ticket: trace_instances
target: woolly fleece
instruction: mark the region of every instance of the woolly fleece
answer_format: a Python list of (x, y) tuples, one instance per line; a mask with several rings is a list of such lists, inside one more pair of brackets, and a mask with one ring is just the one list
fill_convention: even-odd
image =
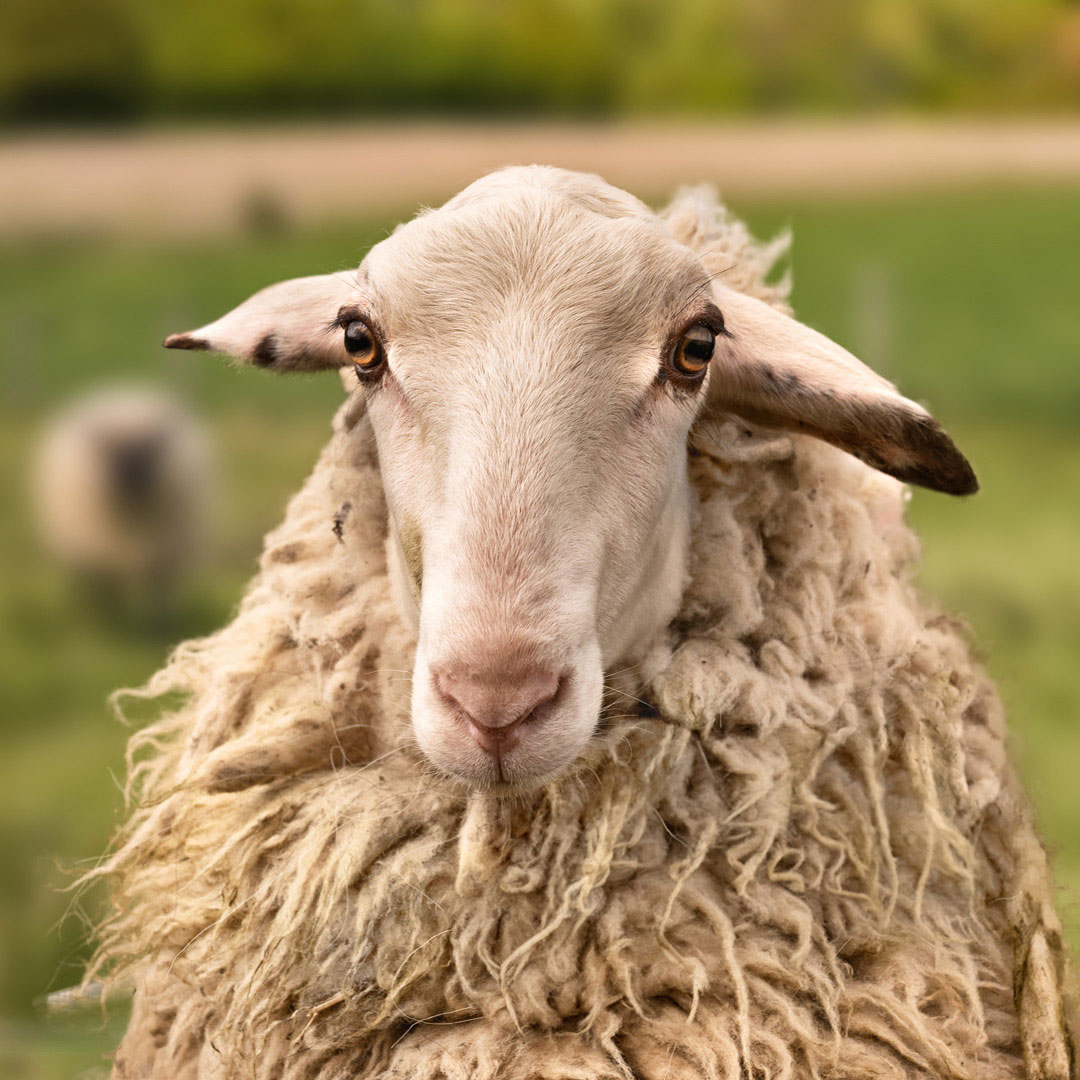
[[(412, 742), (407, 707), (413, 644), (397, 617), (386, 577), (384, 504), (371, 429), (343, 406), (319, 463), (266, 544), (260, 568), (233, 622), (212, 637), (183, 644), (138, 696), (167, 699), (174, 708), (130, 740), (132, 814), (101, 874), (112, 879), (113, 905), (92, 972), (137, 979), (134, 1014), (113, 1066), (115, 1078), (288, 1080), (732, 1080), (1067, 1077), (1072, 1073), (1071, 986), (1045, 853), (1006, 755), (1003, 710), (956, 622), (923, 606), (909, 581), (917, 544), (900, 519), (900, 486), (825, 444), (727, 422), (696, 433), (689, 454), (697, 505), (686, 597), (651, 677), (612, 672), (602, 726), (584, 760), (547, 788), (506, 802), (468, 791), (431, 771)], [(784, 307), (788, 288), (765, 281), (784, 244), (761, 249), (704, 191), (685, 192), (664, 215), (669, 227), (730, 285)]]

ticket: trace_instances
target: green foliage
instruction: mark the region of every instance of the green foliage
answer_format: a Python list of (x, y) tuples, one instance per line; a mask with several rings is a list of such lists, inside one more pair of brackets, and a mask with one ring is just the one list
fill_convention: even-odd
[(26, 121), (60, 118), (310, 113), (461, 112), (574, 115), (795, 110), (858, 110), (883, 107), (994, 109), (1065, 107), (1080, 100), (1080, 16), (1069, 0), (833, 0), (811, 5), (802, 0), (540, 0), (229, 0), (185, 0), (7, 0), (0, 8), (0, 116)]
[[(160, 665), (172, 639), (211, 630), (226, 620), (252, 570), (260, 539), (313, 462), (341, 391), (333, 377), (289, 379), (230, 368), (211, 357), (156, 349), (163, 335), (210, 319), (270, 280), (353, 265), (390, 222), (185, 247), (62, 246), (0, 253), (0, 471), (8, 480), (0, 495), (0, 655), (0, 867), (0, 1018), (0, 1075), (57, 1078), (98, 1063), (112, 1035), (35, 1023), (29, 1014), (34, 997), (75, 981), (88, 946), (80, 911), (92, 911), (101, 898), (59, 893), (76, 867), (101, 853), (119, 814), (124, 729), (109, 717), (103, 699), (115, 686), (138, 684)], [(967, 613), (1005, 694), (1022, 766), (1066, 886), (1080, 889), (1080, 809), (1073, 780), (1079, 758), (1080, 573), (1074, 552), (1080, 525), (1080, 440), (1075, 423), (1080, 410), (1080, 328), (1074, 299), (1080, 292), (1080, 191), (1039, 190), (737, 208), (764, 234), (788, 223), (795, 229), (796, 305), (803, 318), (850, 345), (936, 411), (977, 465), (984, 492), (964, 502), (919, 491), (911, 511), (925, 541), (924, 583), (949, 606)], [(103, 378), (152, 377), (184, 394), (208, 417), (217, 438), (224, 512), (216, 559), (186, 590), (170, 627), (118, 623), (87, 607), (37, 551), (20, 482), (40, 419), (58, 402)]]

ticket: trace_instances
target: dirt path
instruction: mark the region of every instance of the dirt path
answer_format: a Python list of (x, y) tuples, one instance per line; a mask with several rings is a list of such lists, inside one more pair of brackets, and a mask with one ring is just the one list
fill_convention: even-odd
[(847, 123), (572, 126), (547, 124), (463, 125), (360, 125), (24, 137), (0, 142), (0, 239), (65, 234), (181, 236), (226, 231), (275, 215), (298, 225), (400, 209), (421, 202), (437, 202), (485, 171), (509, 163), (544, 162), (593, 171), (646, 197), (660, 198), (678, 183), (710, 179), (729, 197), (833, 195), (997, 182), (1080, 181), (1080, 121), (1011, 123)]

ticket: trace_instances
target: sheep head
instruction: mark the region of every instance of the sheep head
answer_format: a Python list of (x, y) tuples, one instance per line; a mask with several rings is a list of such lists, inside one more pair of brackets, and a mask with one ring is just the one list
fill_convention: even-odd
[(933, 418), (839, 346), (780, 312), (713, 279), (692, 249), (679, 242), (643, 203), (593, 177), (536, 167), (506, 170), (478, 181), (438, 210), (423, 213), (373, 248), (356, 272), (298, 279), (271, 286), (203, 329), (166, 339), (168, 347), (217, 350), (275, 370), (354, 369), (356, 406), (365, 408), (375, 434), (389, 514), (391, 571), (402, 615), (418, 628), (411, 717), (420, 746), (435, 765), (480, 786), (522, 785), (550, 778), (579, 756), (597, 727), (606, 670), (642, 661), (677, 611), (685, 580), (692, 499), (687, 470), (687, 441), (693, 426), (725, 414), (817, 436), (902, 479), (957, 495), (977, 487), (969, 465)]

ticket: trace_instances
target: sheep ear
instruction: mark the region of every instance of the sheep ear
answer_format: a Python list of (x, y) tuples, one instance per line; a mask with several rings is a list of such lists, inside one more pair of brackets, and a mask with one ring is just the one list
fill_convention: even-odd
[(979, 488), (973, 469), (935, 419), (923, 407), (899, 394), (895, 387), (831, 340), (762, 302), (721, 285), (714, 285), (714, 295), (724, 317), (727, 334), (718, 337), (710, 372), (706, 414), (729, 413), (763, 425), (804, 432), (834, 444), (877, 469), (903, 481), (954, 495), (972, 494)]
[(163, 343), (166, 348), (222, 352), (259, 367), (280, 371), (311, 371), (343, 367), (351, 361), (342, 344), (342, 332), (329, 329), (342, 306), (355, 301), (357, 295), (356, 276), (355, 272), (304, 277), (280, 282), (261, 290), (219, 319), (197, 330), (168, 336)]

